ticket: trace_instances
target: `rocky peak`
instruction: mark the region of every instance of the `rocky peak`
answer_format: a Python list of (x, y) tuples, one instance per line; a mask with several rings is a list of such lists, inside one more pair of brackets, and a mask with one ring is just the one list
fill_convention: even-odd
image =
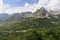
[(33, 15), (33, 17), (40, 18), (46, 17), (49, 16), (49, 12), (43, 7), (42, 7), (36, 11)]

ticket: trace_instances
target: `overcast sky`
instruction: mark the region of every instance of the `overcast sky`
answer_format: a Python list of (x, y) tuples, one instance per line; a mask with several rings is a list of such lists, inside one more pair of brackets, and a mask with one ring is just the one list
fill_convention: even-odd
[(25, 12), (29, 11), (34, 12), (38, 9), (42, 8), (40, 7), (45, 7), (46, 9), (51, 10), (51, 9), (55, 10), (60, 8), (60, 0), (0, 0), (0, 13), (9, 13), (10, 14), (18, 12), (21, 13), (21, 12)]

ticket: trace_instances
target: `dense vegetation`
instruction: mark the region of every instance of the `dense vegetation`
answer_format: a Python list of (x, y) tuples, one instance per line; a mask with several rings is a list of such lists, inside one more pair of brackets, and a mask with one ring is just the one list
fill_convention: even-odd
[(25, 32), (0, 32), (0, 40), (60, 40), (60, 27), (54, 27), (56, 28), (52, 27), (51, 28), (45, 29), (38, 29), (32, 30)]
[(21, 20), (9, 21), (10, 22), (1, 23), (0, 26), (0, 40), (60, 40), (60, 22), (59, 24), (60, 19), (52, 18), (51, 19), (45, 18), (40, 18), (34, 19), (30, 18), (30, 20), (28, 17), (27, 19)]

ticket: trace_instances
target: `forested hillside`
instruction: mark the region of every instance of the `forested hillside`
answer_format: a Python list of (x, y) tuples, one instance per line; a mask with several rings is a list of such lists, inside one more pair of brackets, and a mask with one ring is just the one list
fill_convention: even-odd
[[(59, 15), (51, 15), (46, 9), (42, 7), (42, 8), (38, 10), (32, 14), (31, 12), (27, 12), (20, 14), (18, 13), (14, 14), (8, 16), (10, 17), (7, 17), (6, 21), (0, 22), (0, 40), (60, 40), (60, 19)], [(4, 16), (3, 18), (5, 18)], [(4, 15), (5, 15), (5, 14), (4, 13)]]
[(3, 40), (60, 40), (60, 25), (59, 21), (60, 21), (58, 18), (56, 21), (56, 18), (50, 18), (52, 19), (44, 18), (39, 18), (35, 19), (31, 18), (26, 18), (28, 19), (25, 19), (21, 21), (17, 20), (19, 21), (11, 21), (0, 24), (0, 39)]

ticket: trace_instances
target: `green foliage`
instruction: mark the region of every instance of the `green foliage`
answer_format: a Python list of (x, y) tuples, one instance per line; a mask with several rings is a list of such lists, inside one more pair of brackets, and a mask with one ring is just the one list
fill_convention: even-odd
[[(60, 20), (60, 19), (57, 19), (57, 20), (53, 18), (52, 19), (42, 18), (38, 18), (36, 19), (32, 18), (29, 18), (21, 20), (10, 21), (3, 23), (0, 24), (0, 40), (60, 40), (60, 24), (56, 24), (59, 22)], [(55, 23), (51, 23), (54, 22), (55, 22)], [(57, 23), (56, 23), (56, 22), (57, 22)]]
[(28, 34), (27, 39), (28, 40), (42, 40), (42, 35), (40, 35), (37, 31), (33, 31), (33, 32)]
[[(1, 28), (2, 28), (3, 30), (8, 30), (9, 32), (10, 30), (16, 31), (17, 30), (19, 31), (19, 30), (28, 30), (28, 29), (34, 29), (37, 28), (37, 29), (40, 29), (40, 28), (49, 28), (49, 27), (54, 27), (58, 25), (52, 23), (54, 21), (50, 19), (47, 19), (47, 18), (37, 18), (37, 19), (30, 18), (31, 19), (28, 18), (21, 21), (18, 20), (18, 21), (7, 22), (7, 23), (0, 25)], [(2, 28), (2, 27), (4, 27)], [(55, 21), (54, 22), (55, 22)], [(3, 28), (4, 28), (4, 29)]]

